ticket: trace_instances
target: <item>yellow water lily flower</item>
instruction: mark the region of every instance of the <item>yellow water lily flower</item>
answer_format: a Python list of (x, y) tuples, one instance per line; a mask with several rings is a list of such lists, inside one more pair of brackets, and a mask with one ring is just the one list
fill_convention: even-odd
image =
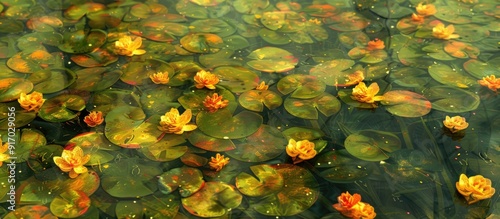
[(416, 10), (418, 14), (418, 15), (426, 17), (429, 16), (434, 15), (437, 11), (434, 5), (432, 4), (426, 4), (420, 3), (416, 6)]
[(2, 166), (4, 161), (6, 161), (10, 159), (9, 150), (8, 151), (9, 146), (8, 142), (5, 142), (3, 145), (1, 140), (0, 138), (0, 167)]
[(495, 192), (495, 188), (491, 187), (491, 180), (481, 175), (471, 176), (473, 177), (468, 177), (464, 174), (461, 174), (458, 182), (456, 182), (456, 188), (458, 192), (464, 196), (468, 203), (468, 204), (472, 204), (481, 200), (487, 199), (492, 197)]
[(356, 193), (352, 195), (348, 192), (342, 194), (337, 198), (339, 202), (332, 206), (343, 215), (349, 218), (362, 219), (372, 219), (376, 217), (375, 209), (371, 205), (367, 203), (361, 202), (361, 195)]
[(117, 41), (115, 41), (115, 52), (116, 54), (128, 56), (139, 55), (145, 54), (146, 52), (145, 50), (139, 49), (141, 47), (142, 43), (142, 38), (140, 37), (136, 37), (132, 42), (132, 38), (129, 36), (123, 36)]
[(214, 74), (213, 74), (208, 71), (202, 70), (198, 72), (197, 72), (194, 78), (196, 88), (200, 89), (205, 87), (209, 89), (213, 89), (217, 88), (214, 86), (219, 82), (219, 78)]
[(224, 155), (218, 154), (217, 152), (216, 157), (211, 157), (211, 161), (209, 163), (210, 168), (216, 170), (214, 171), (218, 171), (222, 170), (222, 168), (228, 164), (230, 160), (230, 158), (225, 158)]
[(43, 94), (36, 91), (35, 91), (32, 93), (27, 95), (26, 93), (21, 93), (19, 98), (18, 101), (21, 107), (26, 110), (29, 111), (33, 111), (38, 112), (38, 111), (41, 107), (45, 101), (45, 99), (43, 99)]
[(367, 47), (366, 45), (366, 49), (370, 51), (377, 50), (381, 50), (385, 48), (385, 46), (384, 41), (380, 40), (377, 38), (376, 38), (373, 40), (368, 42)]
[(181, 116), (176, 108), (170, 108), (172, 109), (163, 116), (161, 116), (160, 126), (158, 126), (158, 129), (163, 132), (167, 133), (182, 134), (186, 131), (190, 131), (194, 130), (198, 127), (197, 126), (192, 124), (187, 124), (191, 121), (192, 115), (191, 109), (187, 109)]
[(455, 30), (454, 26), (451, 24), (445, 27), (446, 26), (442, 23), (438, 23), (432, 30), (432, 36), (438, 39), (442, 39), (447, 40), (452, 39), (459, 38), (459, 35), (453, 33)]
[(500, 89), (500, 78), (496, 78), (496, 76), (495, 75), (491, 75), (489, 76), (483, 77), (482, 80), (478, 80), (478, 83), (482, 86), (486, 87), (495, 92), (497, 92), (498, 89)]
[(290, 139), (286, 149), (287, 154), (291, 157), (294, 163), (294, 164), (307, 160), (314, 158), (316, 156), (317, 152), (315, 149), (315, 145), (314, 143), (307, 140), (295, 141), (294, 139)]
[(443, 122), (444, 126), (449, 129), (452, 133), (455, 133), (459, 131), (464, 130), (468, 127), (469, 124), (467, 123), (465, 118), (460, 116), (456, 116), (452, 117), (446, 116), (444, 121), (443, 119)]
[(263, 80), (255, 89), (258, 90), (268, 90), (269, 86), (268, 84), (267, 86)]
[(228, 106), (228, 100), (222, 100), (223, 96), (221, 94), (220, 97), (217, 93), (213, 93), (213, 95), (211, 96), (206, 96), (205, 101), (204, 99), (203, 104), (208, 111), (212, 113), (218, 111), (216, 110), (220, 109), (224, 108)]
[(91, 111), (90, 114), (84, 117), (84, 122), (90, 127), (95, 127), (103, 123), (104, 121), (104, 119), (101, 111)]
[(169, 76), (168, 72), (162, 73), (164, 72), (158, 72), (149, 76), (153, 83), (158, 84), (167, 84), (169, 81)]
[(366, 86), (364, 82), (359, 82), (359, 84), (354, 87), (352, 93), (351, 98), (359, 102), (368, 103), (373, 103), (376, 101), (380, 101), (384, 98), (381, 96), (376, 96), (376, 95), (379, 91), (379, 87), (377, 83), (376, 82), (372, 83), (369, 87)]
[(424, 21), (425, 16), (424, 18), (424, 16), (413, 13), (411, 17), (411, 20), (416, 23), (423, 23)]
[(63, 150), (62, 155), (60, 156), (54, 156), (53, 159), (56, 165), (64, 172), (69, 172), (69, 177), (71, 178), (75, 178), (80, 174), (88, 171), (87, 170), (87, 169), (84, 165), (90, 160), (90, 156), (89, 154), (85, 155), (84, 154), (82, 149), (78, 146), (77, 146), (71, 150)]

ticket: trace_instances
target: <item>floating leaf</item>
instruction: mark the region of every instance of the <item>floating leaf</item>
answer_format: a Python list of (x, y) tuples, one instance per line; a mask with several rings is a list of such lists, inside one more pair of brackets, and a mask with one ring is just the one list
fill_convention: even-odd
[[(372, 173), (374, 167), (372, 163), (360, 160), (353, 157), (346, 150), (342, 149), (342, 150), (329, 151), (329, 152), (322, 154), (316, 158), (314, 166), (321, 170), (320, 175), (326, 180), (335, 183), (350, 183), (364, 178)], [(323, 168), (328, 168), (326, 170)]]
[(461, 25), (455, 25), (455, 31), (454, 33), (458, 34), (460, 37), (460, 41), (465, 42), (476, 42), (482, 40), (486, 38), (490, 35), (490, 32), (483, 26), (481, 26), (477, 24), (465, 24)]
[(271, 30), (265, 28), (261, 28), (258, 33), (261, 38), (265, 41), (271, 44), (276, 45), (285, 45), (291, 43), (292, 41), (289, 36), (285, 33), (283, 33)]
[(43, 119), (50, 122), (62, 122), (70, 120), (78, 116), (78, 111), (85, 109), (85, 102), (83, 98), (77, 95), (66, 94), (62, 94), (55, 97), (46, 100), (38, 112), (38, 116)]
[(59, 28), (63, 26), (63, 22), (58, 18), (53, 16), (41, 16), (39, 17), (32, 17), (28, 20), (26, 24), (28, 28), (34, 30), (38, 32), (50, 32), (54, 31), (58, 28)]
[(272, 91), (268, 90), (250, 90), (241, 94), (238, 99), (240, 105), (246, 109), (258, 112), (262, 112), (264, 104), (268, 109), (274, 109), (280, 106), (283, 102), (283, 101), (280, 95)]
[(58, 196), (54, 198), (50, 205), (50, 210), (55, 216), (63, 218), (74, 218), (82, 215), (86, 213), (86, 212), (90, 206), (90, 199), (84, 192), (77, 190), (71, 189), (62, 193)]
[(476, 47), (468, 43), (450, 40), (451, 41), (447, 41), (444, 47), (445, 52), (454, 57), (459, 58), (471, 58), (476, 59), (480, 52), (479, 48)]
[(0, 106), (0, 130), (7, 130), (10, 126), (10, 128), (15, 127), (22, 127), (28, 124), (36, 118), (36, 112), (32, 111), (33, 112), (29, 112), (25, 111), (22, 107), (20, 107), (18, 102), (14, 102), (6, 103), (1, 103)]
[(88, 102), (87, 106), (87, 110), (101, 111), (105, 115), (112, 110), (120, 106), (140, 106), (140, 98), (134, 91), (118, 89), (108, 89), (98, 92), (96, 92), (92, 95), (92, 99)]
[(226, 184), (222, 182), (206, 182), (201, 190), (186, 198), (182, 198), (182, 204), (185, 209), (192, 214), (199, 217), (220, 217), (225, 215), (230, 211), (227, 209), (233, 209), (237, 208), (240, 204), (242, 200), (242, 196), (233, 186)]
[(293, 74), (287, 76), (283, 78), (278, 82), (277, 87), (280, 92), (285, 95), (292, 93), (291, 97), (295, 98), (306, 99), (317, 97), (325, 91), (326, 87), (324, 83), (315, 76), (298, 74)]
[(85, 2), (85, 3), (77, 5), (73, 5), (68, 8), (64, 11), (64, 16), (69, 19), (74, 20), (78, 20), (80, 19), (88, 13), (104, 10), (107, 7), (104, 5), (99, 3), (89, 2)]
[(217, 84), (225, 87), (234, 93), (240, 93), (254, 89), (258, 85), (259, 75), (253, 71), (249, 69), (243, 67), (237, 66), (221, 66), (216, 68), (211, 72), (216, 75), (217, 75), (220, 80), (221, 81)]
[(264, 196), (278, 191), (282, 189), (284, 185), (284, 180), (282, 176), (273, 168), (269, 165), (265, 164), (252, 166), (251, 165), (250, 169), (257, 178), (247, 173), (240, 173), (236, 178), (235, 184), (239, 191), (245, 195), (254, 197), (255, 196)]
[(29, 52), (20, 52), (8, 59), (7, 64), (10, 68), (18, 72), (25, 73), (32, 73), (43, 69), (54, 63), (54, 56), (44, 50), (36, 50)]
[(131, 201), (119, 201), (116, 205), (115, 211), (117, 218), (162, 218), (171, 219), (175, 218), (180, 217), (181, 213), (178, 211), (180, 207), (180, 201), (178, 197), (171, 195), (160, 195), (162, 196), (154, 195), (150, 195), (137, 200)]
[(51, 213), (49, 208), (43, 205), (28, 205), (20, 207), (19, 207), (14, 210), (16, 211), (11, 211), (3, 217), (5, 218), (3, 219), (10, 219), (29, 218), (36, 218), (51, 219), (55, 219), (59, 218), (55, 216)]
[(148, 158), (155, 161), (159, 161), (164, 162), (173, 160), (178, 158), (184, 155), (188, 150), (187, 146), (183, 145), (186, 141), (182, 135), (170, 134), (165, 134), (161, 140), (153, 144), (146, 147), (141, 147), (140, 151)]
[(185, 94), (178, 99), (179, 102), (184, 108), (193, 110), (193, 114), (197, 114), (198, 112), (203, 111), (208, 112), (203, 104), (206, 97), (208, 96), (212, 97), (215, 92), (220, 96), (223, 96), (223, 100), (228, 100), (228, 106), (224, 108), (234, 112), (237, 106), (237, 103), (234, 95), (228, 90), (222, 90), (216, 89), (218, 90), (197, 89)]
[(128, 63), (122, 67), (123, 73), (120, 79), (124, 82), (131, 85), (135, 85), (152, 84), (151, 80), (149, 76), (159, 72), (168, 73), (169, 77), (172, 77), (174, 73), (174, 69), (165, 61), (152, 59), (148, 59), (144, 61), (134, 61)]
[[(32, 151), (39, 147), (45, 146), (47, 142), (46, 139), (43, 134), (39, 131), (35, 129), (22, 129), (21, 133), (18, 132), (20, 131), (15, 132), (15, 137), (16, 143), (15, 152), (17, 159), (15, 159), (15, 162), (18, 163), (25, 162), (30, 157), (33, 152)], [(20, 138), (16, 137), (20, 134)]]
[(233, 150), (236, 148), (234, 144), (231, 140), (227, 139), (220, 139), (209, 136), (204, 134), (200, 131), (198, 130), (194, 130), (196, 131), (191, 132), (188, 139), (190, 143), (199, 148), (209, 151), (220, 152)]
[(382, 17), (387, 18), (395, 19), (404, 17), (413, 13), (413, 12), (414, 11), (407, 7), (401, 7), (400, 2), (394, 1), (396, 2), (376, 2), (370, 7), (370, 11), (371, 11)]
[(176, 101), (181, 96), (182, 91), (178, 89), (165, 86), (156, 86), (151, 88), (153, 89), (144, 90), (140, 100), (144, 110), (147, 115), (159, 114), (163, 114), (168, 111), (172, 108), (177, 108), (181, 105)]
[(198, 53), (214, 53), (218, 52), (221, 48), (223, 44), (223, 41), (221, 37), (215, 34), (205, 33), (192, 33), (187, 35), (180, 39), (180, 42), (184, 49), (185, 49), (191, 52)]
[(211, 19), (203, 19), (197, 20), (191, 23), (189, 26), (190, 31), (193, 32), (211, 33), (216, 34), (221, 37), (224, 37), (232, 35), (236, 30), (236, 29), (225, 21), (221, 19), (217, 19), (213, 18)]
[(201, 131), (206, 134), (218, 138), (230, 139), (241, 138), (246, 137), (254, 133), (259, 128), (263, 121), (263, 118), (258, 114), (252, 112), (244, 111), (232, 117), (232, 111), (227, 108), (223, 109), (219, 109), (216, 113), (212, 113), (205, 111), (200, 112), (196, 118), (196, 123)]
[(457, 87), (462, 88), (467, 88), (473, 85), (477, 84), (477, 81), (464, 72), (462, 69), (453, 68), (445, 64), (441, 63), (437, 63), (428, 67), (429, 73), (433, 79), (443, 84)]
[(298, 62), (298, 58), (294, 57), (293, 54), (283, 49), (274, 47), (264, 47), (259, 49), (255, 50), (248, 55), (248, 59), (254, 59), (248, 62), (247, 61), (247, 65), (257, 70), (265, 72), (271, 72), (269, 73), (275, 72), (279, 73), (288, 71), (293, 69)]
[(311, 141), (322, 137), (326, 134), (320, 130), (313, 129), (301, 127), (293, 127), (286, 129), (283, 133), (287, 138), (288, 139), (303, 140), (307, 140)]
[(361, 30), (365, 28), (370, 24), (370, 20), (366, 19), (362, 15), (357, 13), (353, 11), (346, 11), (348, 12), (343, 12), (339, 14), (328, 18), (326, 22), (332, 30), (333, 29), (339, 31), (356, 31)]
[(338, 95), (341, 100), (345, 103), (351, 106), (359, 108), (370, 109), (376, 108), (377, 106), (376, 104), (360, 102), (356, 100), (355, 100), (351, 97), (352, 95), (352, 89), (342, 89), (344, 90), (339, 90)]
[(0, 33), (18, 33), (23, 31), (24, 29), (24, 25), (22, 21), (8, 18), (3, 17), (1, 18), (0, 19)]
[(187, 167), (181, 167), (177, 168), (171, 169), (158, 177), (159, 190), (165, 194), (169, 194), (178, 189), (181, 196), (184, 197), (188, 197), (192, 195), (198, 191), (204, 186), (205, 182), (201, 171), (195, 168)]
[(396, 151), (401, 148), (401, 142), (397, 136), (389, 132), (373, 130), (364, 130), (351, 134), (347, 137), (344, 143), (347, 150), (350, 154), (360, 159), (368, 161), (379, 161), (388, 159), (390, 156), (388, 153)]
[(62, 69), (55, 68), (46, 69), (37, 71), (30, 75), (27, 79), (32, 82), (34, 86), (34, 90), (43, 93), (54, 93), (62, 90), (66, 88), (76, 81), (76, 74), (72, 71), (66, 68)]
[(31, 81), (20, 78), (7, 78), (3, 79), (0, 79), (0, 102), (7, 102), (12, 101), (18, 99), (21, 93), (30, 93), (33, 88), (33, 85)]
[(184, 24), (180, 23), (174, 23), (175, 21), (166, 15), (155, 15), (141, 21), (137, 23), (132, 23), (129, 27), (129, 31), (137, 35), (145, 37), (145, 38), (160, 42), (171, 42), (177, 39), (177, 37), (181, 37), (187, 34), (189, 31), (188, 27)]
[(432, 104), (432, 108), (438, 110), (451, 113), (461, 113), (470, 111), (474, 110), (479, 106), (480, 100), (479, 96), (469, 91), (453, 87), (447, 86), (433, 86), (424, 90), (422, 93)]
[(404, 117), (420, 117), (425, 115), (429, 113), (432, 107), (430, 102), (423, 96), (419, 94), (410, 91), (400, 90), (393, 90), (395, 91), (390, 91), (383, 94), (383, 100), (379, 102), (385, 106), (385, 109), (394, 115)]
[(327, 85), (331, 86), (335, 86), (338, 84), (345, 84), (344, 82), (348, 81), (348, 75), (352, 74), (351, 68), (356, 63), (352, 60), (346, 59), (337, 59), (334, 60), (323, 62), (319, 64), (312, 68), (309, 73), (325, 83)]
[(246, 48), (250, 46), (250, 44), (247, 39), (239, 35), (232, 35), (228, 37), (225, 37), (224, 39), (225, 47), (230, 50), (235, 51), (240, 50)]
[(154, 115), (147, 119), (141, 108), (129, 106), (119, 106), (108, 112), (105, 118), (106, 125), (105, 128), (105, 135), (112, 143), (125, 148), (137, 148), (149, 146), (156, 142), (159, 137), (162, 133), (157, 127), (159, 125), (160, 115)]
[(79, 70), (75, 71), (76, 75), (76, 81), (71, 88), (76, 90), (93, 91), (98, 91), (103, 90), (110, 87), (117, 82), (122, 74), (121, 70), (114, 70), (110, 68), (102, 67), (96, 67), (92, 68), (86, 68)]
[(270, 160), (282, 154), (285, 149), (287, 142), (281, 132), (277, 129), (271, 126), (266, 125), (262, 125), (256, 132), (249, 136), (243, 139), (234, 140), (236, 146), (234, 150), (227, 151), (226, 153), (232, 158), (246, 162), (261, 162)]
[(116, 158), (108, 151), (115, 151), (121, 148), (113, 144), (105, 137), (103, 133), (97, 132), (87, 132), (76, 136), (67, 142), (66, 146), (71, 148), (75, 147), (79, 147), (83, 149), (84, 154), (90, 154), (90, 161), (85, 165), (100, 165), (108, 162)]
[(107, 50), (99, 48), (91, 52), (80, 55), (73, 55), (71, 56), (71, 60), (77, 64), (83, 67), (93, 67), (106, 66), (117, 61), (118, 57), (112, 54)]
[(421, 69), (408, 67), (402, 67), (404, 68), (400, 68), (393, 70), (389, 76), (393, 82), (401, 86), (406, 87), (423, 87), (432, 79), (428, 77), (429, 76), (427, 72)]
[(107, 168), (103, 170), (101, 185), (102, 189), (112, 196), (119, 198), (134, 198), (149, 195), (157, 190), (157, 180), (156, 176), (160, 175), (162, 171), (156, 164), (136, 158), (131, 158), (129, 159), (122, 159), (114, 163), (109, 163)]
[(77, 30), (73, 32), (65, 32), (63, 38), (63, 44), (59, 45), (58, 48), (63, 51), (69, 53), (86, 53), (91, 52), (97, 49), (102, 46), (106, 42), (107, 38), (107, 34), (103, 31), (98, 29), (93, 29), (89, 31), (87, 30)]
[(239, 66), (243, 65), (243, 63), (241, 59), (235, 59), (233, 55), (235, 51), (225, 48), (220, 49), (217, 53), (207, 54), (200, 55), (199, 60), (200, 64), (201, 64), (207, 68), (215, 68), (221, 66)]
[(463, 64), (464, 69), (470, 74), (476, 78), (478, 79), (482, 79), (484, 77), (497, 74), (500, 67), (500, 58), (495, 58), (485, 62), (483, 62), (479, 60), (475, 59), (471, 59), (467, 61)]
[(257, 11), (259, 11), (265, 8), (269, 5), (269, 1), (267, 0), (236, 0), (233, 2), (233, 6), (237, 12), (244, 14), (247, 14), (254, 13)]
[(288, 97), (284, 102), (284, 106), (287, 111), (291, 114), (297, 117), (307, 119), (318, 119), (318, 111), (319, 111), (328, 117), (336, 113), (340, 110), (341, 104), (339, 100), (335, 97), (325, 92), (319, 96), (311, 99), (299, 99)]

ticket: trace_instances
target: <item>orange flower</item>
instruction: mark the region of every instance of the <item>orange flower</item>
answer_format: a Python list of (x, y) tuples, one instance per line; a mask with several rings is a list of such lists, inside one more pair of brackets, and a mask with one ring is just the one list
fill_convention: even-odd
[(88, 154), (84, 156), (83, 151), (79, 146), (76, 147), (72, 149), (74, 150), (63, 150), (61, 157), (57, 156), (54, 156), (53, 159), (56, 165), (64, 172), (69, 172), (69, 177), (71, 178), (75, 178), (80, 174), (86, 172), (87, 172), (87, 168), (84, 166), (90, 159), (90, 155)]
[(437, 11), (434, 5), (432, 4), (427, 4), (419, 3), (416, 7), (416, 9), (417, 13), (421, 16), (427, 17), (428, 16), (434, 15)]
[(445, 120), (443, 120), (443, 122), (444, 126), (448, 128), (452, 133), (455, 133), (462, 130), (465, 130), (468, 126), (469, 125), (464, 117), (456, 116), (450, 118), (449, 116), (446, 116)]
[(381, 50), (385, 48), (385, 46), (384, 41), (382, 41), (377, 38), (376, 38), (373, 40), (368, 42), (368, 44), (366, 48), (366, 49), (370, 51), (377, 50)]
[(440, 39), (448, 40), (451, 39), (459, 38), (459, 35), (453, 33), (455, 30), (454, 26), (451, 24), (445, 27), (443, 23), (438, 23), (432, 30), (432, 34), (435, 38)]
[(84, 117), (84, 122), (90, 127), (95, 127), (103, 123), (104, 119), (101, 111), (91, 111), (90, 114)]
[(33, 111), (37, 112), (41, 107), (43, 104), (45, 100), (44, 98), (43, 100), (43, 94), (35, 91), (33, 93), (26, 95), (25, 93), (21, 93), (19, 98), (18, 101), (21, 107), (26, 110), (29, 111)]
[(482, 80), (478, 80), (478, 83), (482, 86), (487, 87), (491, 90), (495, 92), (497, 92), (498, 89), (500, 89), (500, 78), (496, 78), (496, 76), (495, 75), (491, 75), (489, 76), (483, 77), (483, 79)]
[(491, 180), (481, 175), (471, 176), (473, 177), (468, 177), (464, 174), (461, 174), (458, 182), (456, 182), (456, 188), (460, 194), (464, 196), (468, 203), (468, 204), (472, 204), (481, 200), (487, 199), (492, 197), (495, 193), (495, 189), (491, 185)]
[(216, 157), (211, 157), (211, 161), (209, 163), (210, 168), (216, 170), (214, 171), (219, 171), (225, 166), (229, 163), (230, 158), (224, 158), (224, 155), (220, 155), (218, 152), (216, 155)]
[(219, 78), (214, 74), (213, 74), (208, 71), (200, 70), (202, 71), (197, 72), (194, 78), (196, 88), (200, 89), (204, 87), (208, 88), (209, 89), (213, 89), (217, 88), (214, 86), (219, 82)]
[(371, 219), (375, 218), (376, 214), (373, 207), (367, 203), (361, 202), (361, 196), (356, 193), (352, 195), (348, 192), (341, 194), (338, 198), (338, 203), (332, 206), (343, 215), (350, 218), (363, 219)]
[(381, 96), (375, 96), (379, 91), (379, 87), (377, 83), (376, 82), (372, 83), (369, 87), (366, 86), (364, 82), (360, 82), (358, 85), (353, 88), (352, 94), (351, 98), (359, 102), (370, 103), (374, 103), (375, 101), (379, 101), (383, 99), (383, 97)]
[(8, 142), (7, 142), (3, 144), (2, 143), (1, 138), (0, 140), (0, 168), (3, 164), (3, 162), (10, 159), (10, 157), (9, 153), (4, 153), (7, 152), (8, 152), (9, 144)]
[(307, 140), (295, 141), (294, 139), (290, 139), (288, 144), (286, 148), (286, 151), (289, 156), (292, 157), (294, 164), (302, 162), (302, 161), (311, 159), (315, 156), (316, 156), (317, 152), (315, 149), (315, 145), (314, 143)]
[(167, 84), (169, 81), (169, 77), (168, 72), (162, 73), (164, 72), (158, 72), (154, 74), (149, 76), (153, 83), (158, 84)]
[(269, 86), (268, 84), (267, 86), (263, 80), (255, 89), (258, 90), (268, 90)]
[(146, 51), (141, 49), (138, 49), (141, 47), (142, 43), (142, 38), (137, 36), (133, 42), (131, 36), (123, 36), (117, 41), (115, 41), (115, 52), (120, 55), (130, 56), (137, 55), (141, 55), (145, 53), (146, 53)]
[(221, 109), (227, 107), (229, 101), (227, 100), (222, 100), (223, 96), (221, 94), (220, 97), (217, 93), (213, 93), (212, 97), (208, 96), (207, 95), (205, 99), (203, 102), (204, 105), (207, 110), (212, 113), (218, 111), (216, 110)]
[(424, 21), (424, 16), (415, 14), (416, 13), (413, 13), (411, 18), (413, 22), (419, 23), (423, 23)]
[(182, 132), (195, 130), (198, 126), (191, 124), (187, 124), (191, 121), (192, 115), (191, 109), (187, 109), (181, 116), (176, 108), (170, 108), (172, 109), (163, 116), (161, 116), (160, 126), (158, 126), (158, 129), (166, 133), (182, 134), (184, 133)]

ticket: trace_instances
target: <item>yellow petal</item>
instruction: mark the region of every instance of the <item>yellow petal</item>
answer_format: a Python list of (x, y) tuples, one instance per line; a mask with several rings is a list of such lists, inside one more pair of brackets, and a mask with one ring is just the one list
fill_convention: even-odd
[(74, 168), (73, 169), (74, 172), (79, 174), (87, 172), (87, 168), (84, 166), (78, 166)]
[[(72, 165), (71, 165), (62, 157), (54, 156), (53, 159), (54, 163), (64, 172), (68, 172), (72, 170), (73, 169)], [(63, 152), (64, 154), (64, 151)]]

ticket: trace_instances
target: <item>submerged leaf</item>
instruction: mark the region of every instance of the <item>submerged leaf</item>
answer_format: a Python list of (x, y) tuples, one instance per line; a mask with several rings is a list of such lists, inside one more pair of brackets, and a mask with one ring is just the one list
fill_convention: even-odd
[(77, 95), (65, 94), (60, 95), (46, 100), (40, 109), (38, 115), (43, 119), (50, 122), (62, 122), (70, 120), (77, 117), (79, 112), (85, 108), (85, 102), (83, 98)]
[(226, 184), (222, 182), (206, 182), (202, 189), (190, 196), (182, 199), (182, 204), (187, 211), (196, 216), (201, 217), (220, 217), (225, 215), (230, 211), (227, 209), (233, 209), (237, 208), (240, 204), (242, 200), (242, 195), (231, 185)]
[(395, 91), (390, 91), (383, 94), (383, 100), (379, 102), (385, 106), (385, 109), (394, 115), (404, 117), (420, 117), (425, 115), (429, 113), (432, 107), (430, 102), (423, 96), (419, 94), (410, 91), (400, 90), (393, 90)]
[(389, 132), (373, 130), (363, 130), (358, 132), (351, 134), (347, 137), (344, 143), (347, 150), (350, 154), (360, 159), (368, 161), (379, 161), (388, 159), (391, 155), (389, 153), (399, 150), (401, 147), (401, 142), (399, 138), (394, 134)]
[(257, 178), (249, 174), (244, 172), (239, 174), (236, 178), (235, 184), (239, 191), (245, 195), (253, 197), (258, 196), (263, 196), (277, 192), (283, 188), (284, 184), (284, 180), (282, 176), (273, 168), (269, 165), (265, 164), (252, 166), (251, 165), (250, 169)]
[(158, 177), (159, 190), (165, 194), (169, 194), (178, 189), (181, 196), (184, 197), (188, 197), (200, 190), (204, 186), (205, 182), (201, 171), (195, 168), (187, 167), (182, 167), (178, 168), (175, 168), (163, 173), (163, 174)]
[(225, 152), (232, 158), (246, 162), (258, 162), (267, 161), (272, 159), (282, 154), (285, 149), (287, 142), (281, 132), (277, 129), (271, 126), (266, 125), (262, 125), (256, 132), (249, 136), (243, 139), (239, 139), (233, 140), (235, 144), (235, 149)]

